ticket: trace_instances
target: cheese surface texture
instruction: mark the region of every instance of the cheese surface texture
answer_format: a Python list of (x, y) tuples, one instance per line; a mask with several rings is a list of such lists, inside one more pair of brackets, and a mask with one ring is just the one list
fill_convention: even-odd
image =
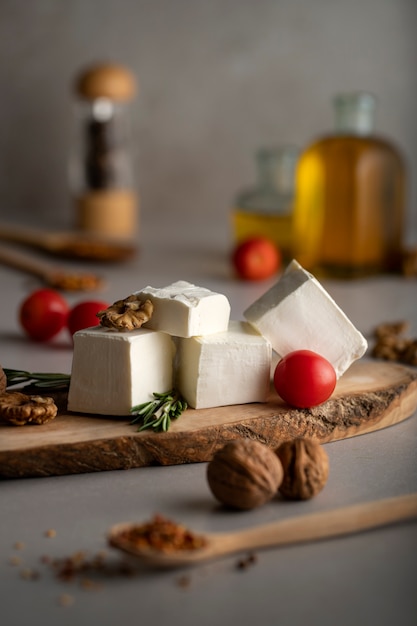
[(98, 326), (79, 331), (74, 334), (74, 348), (68, 402), (68, 409), (77, 412), (111, 415), (127, 416), (133, 406), (153, 399), (152, 393), (169, 391), (173, 385), (173, 360), (175, 349), (173, 341), (170, 336), (165, 333), (142, 329), (126, 332), (120, 332)]
[(178, 339), (176, 361), (176, 384), (179, 391), (191, 407), (198, 409), (220, 406), (258, 402), (266, 402), (270, 385), (270, 373), (272, 354), (271, 344), (246, 322), (230, 321), (227, 331), (210, 335)]
[(227, 330), (230, 316), (230, 304), (225, 295), (213, 292), (208, 289), (196, 286), (186, 281), (179, 281), (163, 288), (147, 287), (135, 293), (145, 300), (150, 299), (154, 306), (152, 317), (143, 327), (164, 332), (176, 337), (190, 337), (198, 335), (207, 335)]
[(362, 357), (368, 347), (365, 339), (314, 276), (302, 268), (298, 262), (292, 261), (278, 282), (244, 312), (245, 319), (270, 341), (274, 350), (281, 357), (295, 350), (305, 349), (313, 351), (325, 357), (334, 367), (338, 378), (348, 369), (352, 362)]

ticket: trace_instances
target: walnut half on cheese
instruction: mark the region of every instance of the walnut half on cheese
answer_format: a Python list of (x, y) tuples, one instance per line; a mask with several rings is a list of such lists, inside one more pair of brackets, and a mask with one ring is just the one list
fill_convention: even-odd
[(278, 282), (244, 311), (244, 317), (265, 337), (269, 339), (275, 352), (281, 357), (293, 351), (303, 349), (314, 351), (327, 359), (334, 367), (338, 378), (346, 371), (353, 362), (363, 356), (367, 348), (367, 341), (352, 323), (315, 277), (305, 270), (295, 259), (289, 265)]

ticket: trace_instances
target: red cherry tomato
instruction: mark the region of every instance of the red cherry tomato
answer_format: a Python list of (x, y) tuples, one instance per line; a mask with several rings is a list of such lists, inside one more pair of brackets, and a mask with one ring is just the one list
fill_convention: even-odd
[(69, 310), (69, 305), (62, 295), (53, 289), (46, 288), (42, 288), (31, 293), (22, 303), (19, 310), (19, 320), (22, 327), (30, 338), (39, 341), (47, 341), (56, 335), (65, 327)]
[(274, 371), (274, 383), (277, 393), (289, 404), (298, 408), (309, 408), (325, 402), (332, 394), (336, 385), (336, 373), (331, 363), (319, 354), (308, 350), (298, 350), (288, 354), (279, 361)]
[(280, 269), (281, 265), (281, 254), (276, 245), (270, 240), (264, 237), (255, 237), (246, 240), (239, 244), (235, 249), (232, 256), (232, 261), (235, 269), (239, 277), (248, 280), (263, 280), (270, 277)]
[(68, 315), (67, 326), (72, 336), (76, 331), (90, 327), (95, 326), (99, 324), (99, 320), (96, 315), (98, 312), (108, 308), (109, 304), (103, 301), (90, 301), (84, 301), (73, 306)]

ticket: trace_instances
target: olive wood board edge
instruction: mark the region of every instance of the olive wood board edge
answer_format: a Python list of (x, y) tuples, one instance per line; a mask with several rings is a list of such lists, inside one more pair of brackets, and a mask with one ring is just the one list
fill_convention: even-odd
[(155, 465), (171, 465), (209, 461), (215, 452), (228, 441), (240, 437), (250, 437), (275, 448), (285, 440), (296, 437), (308, 437), (325, 443), (372, 432), (398, 423), (410, 417), (417, 410), (417, 368), (409, 368), (395, 363), (363, 359), (354, 363), (338, 382), (333, 396), (326, 403), (311, 409), (294, 409), (285, 404), (272, 389), (268, 403), (261, 403), (185, 411), (166, 433), (138, 432), (137, 425), (130, 424), (130, 418), (117, 418), (71, 413), (63, 409), (53, 421), (41, 426), (16, 427), (4, 425), (0, 426), (0, 478), (38, 477), (126, 469)]

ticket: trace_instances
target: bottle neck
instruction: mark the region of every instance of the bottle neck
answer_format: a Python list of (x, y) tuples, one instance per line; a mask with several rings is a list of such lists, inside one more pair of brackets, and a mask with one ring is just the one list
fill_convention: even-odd
[(284, 194), (292, 194), (294, 187), (294, 180), (296, 164), (298, 157), (298, 152), (296, 148), (290, 147), (285, 147), (281, 148), (265, 148), (260, 150), (257, 155), (258, 179), (261, 186), (273, 188)]
[(341, 94), (335, 97), (334, 101), (335, 119), (335, 128), (337, 133), (345, 133), (359, 135), (370, 135), (374, 130), (376, 99), (372, 94), (364, 92), (349, 94)]

